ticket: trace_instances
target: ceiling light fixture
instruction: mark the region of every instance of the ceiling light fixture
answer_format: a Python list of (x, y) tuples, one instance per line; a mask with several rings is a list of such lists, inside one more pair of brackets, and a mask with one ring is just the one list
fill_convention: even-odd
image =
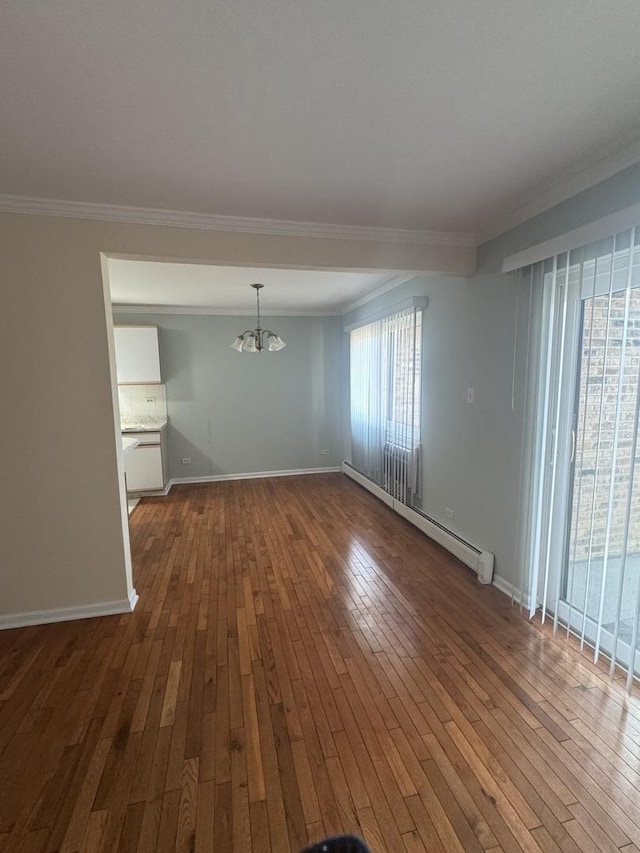
[(257, 325), (255, 329), (246, 331), (239, 335), (230, 346), (239, 352), (251, 352), (249, 353), (261, 352), (265, 349), (275, 352), (284, 348), (286, 344), (281, 338), (272, 331), (267, 329), (262, 329), (260, 325), (260, 290), (264, 285), (257, 283), (250, 286), (256, 290), (257, 312)]

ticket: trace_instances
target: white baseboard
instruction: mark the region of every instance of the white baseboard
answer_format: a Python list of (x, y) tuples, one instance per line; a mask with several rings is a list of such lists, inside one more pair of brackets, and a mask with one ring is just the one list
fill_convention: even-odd
[(392, 509), (394, 508), (394, 500), (391, 495), (359, 472), (347, 463), (343, 463), (341, 471), (348, 476)]
[(138, 598), (136, 590), (132, 589), (129, 598), (115, 601), (100, 602), (92, 604), (47, 610), (33, 611), (14, 614), (0, 615), (0, 630), (83, 619), (111, 615), (120, 615), (132, 612), (137, 604)]
[(523, 594), (520, 588), (514, 586), (514, 584), (499, 576), (495, 575), (492, 582), (497, 589), (518, 604), (522, 603), (522, 605), (528, 612), (529, 608), (529, 594)]
[(139, 597), (135, 588), (132, 588), (129, 597), (129, 612), (133, 612), (138, 602)]
[(228, 474), (212, 475), (197, 477), (171, 478), (169, 486), (184, 484), (190, 484), (264, 478), (292, 476), (311, 474), (319, 474), (340, 472), (342, 469), (338, 466), (331, 467), (282, 470)]
[(129, 497), (139, 499), (145, 497), (164, 497), (169, 493), (171, 486), (171, 482), (170, 480), (163, 489), (151, 490), (129, 491), (128, 494)]
[(378, 486), (347, 463), (343, 463), (342, 470), (345, 474), (368, 490), (396, 512), (470, 568), (476, 573), (480, 582), (484, 584), (492, 583), (494, 555), (488, 551), (483, 551), (468, 543), (433, 520), (400, 501), (395, 500), (390, 494)]

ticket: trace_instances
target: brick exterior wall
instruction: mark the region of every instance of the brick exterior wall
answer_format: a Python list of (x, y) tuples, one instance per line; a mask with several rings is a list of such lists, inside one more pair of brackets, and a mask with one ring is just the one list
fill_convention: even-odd
[[(587, 558), (590, 546), (593, 556), (602, 556), (604, 552), (609, 499), (613, 477), (613, 509), (611, 523), (609, 552), (611, 556), (620, 555), (623, 547), (628, 495), (632, 465), (631, 457), (640, 365), (640, 289), (632, 289), (624, 354), (622, 348), (624, 330), (625, 292), (613, 296), (609, 315), (609, 296), (599, 296), (585, 301), (576, 452), (572, 513), (572, 549), (569, 558), (578, 562)], [(630, 526), (627, 553), (640, 552), (640, 445), (636, 452)], [(622, 357), (624, 367), (622, 380), (621, 411), (615, 469), (613, 469), (614, 435), (620, 385), (620, 365)], [(606, 348), (607, 326), (609, 331), (608, 344)], [(598, 469), (597, 485), (595, 475), (596, 465)], [(600, 423), (601, 403), (603, 415)]]

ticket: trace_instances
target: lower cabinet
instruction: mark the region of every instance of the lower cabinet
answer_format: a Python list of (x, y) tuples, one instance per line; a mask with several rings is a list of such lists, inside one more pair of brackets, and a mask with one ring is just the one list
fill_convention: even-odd
[(160, 432), (128, 433), (126, 434), (137, 438), (140, 443), (134, 450), (127, 454), (124, 459), (127, 487), (128, 492), (158, 491), (164, 489), (166, 484), (166, 451), (164, 435), (164, 431)]

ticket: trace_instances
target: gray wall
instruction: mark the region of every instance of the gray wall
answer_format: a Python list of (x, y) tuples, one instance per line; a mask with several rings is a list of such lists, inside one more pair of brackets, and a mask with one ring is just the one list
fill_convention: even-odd
[[(640, 202), (640, 165), (639, 163), (478, 248), (478, 273), (469, 279), (425, 274), (347, 314), (345, 324), (357, 322), (412, 295), (426, 295), (429, 301), (424, 320), (423, 398), (426, 416), (423, 437), (424, 476), (422, 510), (472, 544), (496, 553), (495, 574), (508, 583), (518, 583), (517, 552), (520, 526), (524, 524), (520, 483), (523, 473), (526, 357), (536, 358), (535, 341), (528, 341), (529, 311), (529, 282), (500, 272), (504, 256), (566, 232), (615, 211)], [(467, 387), (475, 389), (475, 404), (465, 403)], [(444, 516), (445, 505), (456, 512), (453, 522)]]
[[(337, 466), (342, 460), (343, 423), (341, 366), (342, 350), (342, 324), (339, 317), (264, 317), (264, 325), (274, 329), (288, 343), (286, 348), (278, 353), (240, 354), (229, 346), (240, 332), (254, 325), (254, 317), (208, 315), (118, 314), (114, 319), (121, 324), (152, 324), (158, 326), (162, 376), (166, 384), (169, 421), (168, 445), (170, 477), (177, 478)], [(191, 457), (192, 465), (181, 465), (180, 458)], [(330, 449), (329, 455), (321, 454), (322, 449)]]
[[(518, 496), (518, 477), (522, 422), (522, 402), (518, 396), (512, 409), (512, 397), (517, 290), (511, 277), (500, 276), (479, 284), (475, 278), (418, 277), (346, 316), (345, 324), (365, 319), (367, 315), (414, 295), (427, 295), (428, 303), (423, 320), (423, 405), (424, 409), (422, 511), (476, 546), (496, 553), (496, 573), (509, 575), (516, 547), (516, 531), (510, 517)], [(526, 325), (526, 298), (522, 298), (518, 313), (519, 325)], [(466, 404), (467, 387), (474, 388), (475, 403)], [(444, 515), (445, 506), (454, 509), (455, 517), (452, 522)], [(524, 366), (518, 361), (515, 368), (520, 373)]]

